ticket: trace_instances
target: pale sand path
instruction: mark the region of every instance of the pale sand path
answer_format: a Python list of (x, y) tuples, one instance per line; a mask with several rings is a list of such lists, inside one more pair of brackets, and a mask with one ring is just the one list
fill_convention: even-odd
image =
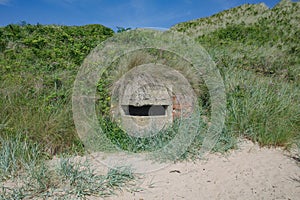
[(207, 160), (202, 160), (194, 162), (185, 162), (173, 164), (163, 169), (150, 173), (144, 174), (137, 185), (144, 189), (138, 192), (128, 191), (118, 192), (118, 196), (113, 196), (105, 199), (111, 200), (116, 199), (122, 199), (129, 200), (133, 199), (142, 200), (163, 199), (167, 200), (172, 199), (187, 199), (191, 200), (204, 199), (267, 199), (283, 199), (300, 200), (300, 167), (296, 160), (289, 157), (289, 154), (279, 149), (275, 149), (261, 148), (248, 141), (243, 141), (240, 145), (239, 149), (231, 151), (227, 155), (213, 154), (208, 155)]

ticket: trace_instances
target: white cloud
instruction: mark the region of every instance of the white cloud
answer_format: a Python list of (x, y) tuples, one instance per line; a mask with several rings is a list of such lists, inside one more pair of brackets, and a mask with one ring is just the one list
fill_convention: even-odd
[(10, 0), (0, 0), (0, 5), (8, 5), (10, 2)]

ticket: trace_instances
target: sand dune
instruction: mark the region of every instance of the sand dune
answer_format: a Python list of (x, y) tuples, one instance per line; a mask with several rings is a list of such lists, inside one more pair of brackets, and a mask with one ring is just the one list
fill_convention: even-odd
[(128, 191), (118, 192), (118, 196), (113, 196), (106, 199), (135, 199), (139, 200), (166, 199), (256, 199), (288, 199), (295, 200), (300, 199), (300, 170), (299, 161), (292, 158), (292, 154), (279, 149), (261, 148), (249, 141), (244, 141), (239, 145), (239, 149), (230, 151), (227, 155), (215, 154), (209, 154), (206, 160), (201, 160), (193, 162), (183, 162), (172, 164), (160, 170), (142, 175), (135, 187), (136, 189), (140, 188), (142, 191)]

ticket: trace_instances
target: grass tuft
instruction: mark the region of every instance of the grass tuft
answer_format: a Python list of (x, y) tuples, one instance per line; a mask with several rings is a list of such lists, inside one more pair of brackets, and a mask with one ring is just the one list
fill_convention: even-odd
[(12, 178), (18, 175), (20, 170), (24, 170), (33, 166), (38, 165), (45, 156), (43, 154), (39, 146), (40, 145), (33, 144), (20, 133), (12, 137), (8, 135), (0, 138), (0, 177), (3, 181), (3, 179)]

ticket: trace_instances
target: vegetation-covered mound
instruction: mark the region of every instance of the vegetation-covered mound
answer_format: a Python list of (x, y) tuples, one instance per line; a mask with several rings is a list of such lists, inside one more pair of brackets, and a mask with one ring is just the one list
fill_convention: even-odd
[[(228, 115), (226, 121), (226, 126), (216, 149), (228, 149), (234, 146), (236, 138), (241, 135), (258, 142), (262, 145), (274, 145), (288, 147), (300, 138), (299, 134), (300, 126), (300, 95), (299, 91), (300, 79), (300, 50), (299, 39), (300, 4), (284, 0), (272, 9), (268, 9), (264, 4), (250, 5), (245, 5), (231, 9), (209, 17), (179, 24), (170, 30), (183, 32), (192, 37), (209, 52), (220, 70), (226, 86)], [(77, 136), (72, 118), (71, 103), (72, 86), (79, 67), (87, 54), (100, 42), (113, 35), (113, 31), (100, 25), (74, 26), (34, 25), (24, 24), (13, 24), (0, 28), (0, 136), (4, 138), (22, 134), (23, 140), (33, 141), (40, 144), (44, 152), (51, 154), (81, 151), (82, 146)], [(188, 152), (197, 153), (201, 144), (196, 141)]]
[(208, 51), (216, 63), (223, 76), (227, 92), (227, 103), (228, 113), (223, 143), (230, 143), (230, 135), (242, 135), (253, 140), (258, 142), (262, 145), (278, 145), (286, 147), (297, 141), (299, 145), (300, 133), (300, 87), (300, 28), (299, 24), (300, 18), (300, 2), (292, 2), (288, 0), (284, 0), (270, 10), (264, 4), (250, 5), (244, 5), (219, 13), (208, 18), (204, 18), (178, 24), (171, 28), (172, 30), (182, 32), (194, 38)]
[(9, 135), (11, 136), (21, 134), (25, 138), (40, 144), (47, 153), (53, 154), (64, 151), (74, 150), (80, 146), (80, 142), (77, 137), (72, 117), (71, 98), (73, 83), (78, 70), (83, 60), (93, 48), (107, 38), (113, 35), (113, 31), (101, 25), (72, 26), (42, 25), (32, 25), (24, 23), (20, 25), (13, 24), (0, 28), (0, 132), (0, 136)]
[(251, 68), (266, 75), (276, 74), (283, 77), (287, 80), (295, 80), (300, 78), (300, 69), (299, 65), (300, 61), (300, 49), (299, 45), (300, 41), (300, 28), (299, 24), (300, 18), (300, 2), (292, 2), (289, 0), (284, 0), (270, 10), (263, 4), (246, 4), (217, 14), (210, 17), (182, 23), (175, 25), (172, 29), (176, 31), (183, 32), (192, 37), (196, 38), (196, 40), (208, 50), (217, 49), (224, 51), (227, 57), (229, 56), (237, 62), (235, 66), (247, 69)]
[[(44, 198), (54, 197), (81, 198), (91, 195), (104, 196), (112, 194), (113, 190), (126, 187), (134, 178), (130, 170), (110, 170), (107, 175), (97, 175), (90, 169), (88, 164), (73, 163), (66, 159), (61, 160), (56, 170), (48, 167), (44, 161), (52, 155), (64, 153), (83, 153), (84, 147), (77, 135), (72, 116), (71, 98), (73, 85), (76, 75), (83, 60), (94, 47), (115, 33), (110, 29), (99, 25), (76, 26), (34, 25), (23, 23), (0, 27), (0, 179), (2, 186), (4, 181), (21, 182), (20, 187), (1, 187), (0, 199), (18, 199), (39, 197)], [(224, 151), (234, 147), (239, 136), (246, 137), (262, 145), (289, 147), (294, 144), (300, 145), (300, 2), (292, 2), (288, 0), (283, 0), (270, 10), (264, 4), (244, 5), (204, 18), (178, 24), (171, 28), (172, 31), (182, 32), (193, 38), (208, 51), (221, 73), (226, 88), (227, 108), (226, 126), (214, 150)], [(108, 138), (120, 147), (133, 152), (147, 151), (165, 144), (169, 138), (161, 137), (154, 141), (146, 139), (132, 140), (114, 123), (109, 120), (102, 128), (109, 133)], [(110, 112), (109, 76), (114, 70), (107, 70), (97, 84), (99, 99), (97, 110), (105, 114)], [(183, 156), (188, 158), (198, 155), (204, 135), (200, 133)], [(130, 69), (153, 57), (137, 56), (127, 60)], [(204, 98), (206, 108), (209, 112), (209, 99)], [(120, 32), (128, 30), (121, 27)], [(205, 126), (210, 124), (207, 118)], [(152, 148), (145, 149), (145, 144)], [(104, 150), (109, 150), (104, 144)], [(168, 136), (165, 131), (163, 136)]]

